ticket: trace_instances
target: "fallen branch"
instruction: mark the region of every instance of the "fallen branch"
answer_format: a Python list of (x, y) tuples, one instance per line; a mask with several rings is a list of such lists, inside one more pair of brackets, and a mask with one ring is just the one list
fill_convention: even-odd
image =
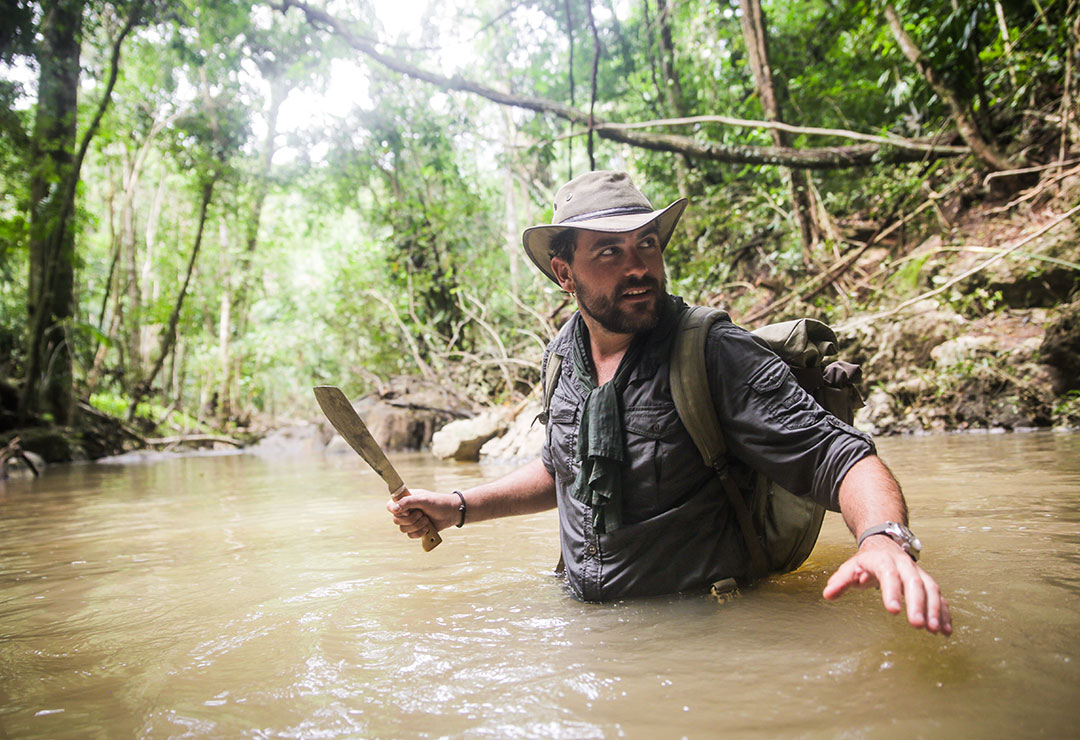
[(409, 348), (415, 362), (425, 379), (435, 381), (435, 375), (428, 363), (424, 361), (419, 348), (412, 333), (401, 318), (396, 308), (391, 301), (372, 289), (368, 289), (366, 293), (386, 307), (391, 313)]
[[(1009, 210), (1023, 202), (1032, 199), (1061, 180), (1069, 176), (1080, 173), (1080, 167), (1079, 167), (1060, 173), (1053, 178), (1039, 184), (1026, 191), (1020, 196), (1006, 204), (1002, 206), (989, 210), (987, 214), (996, 214)], [(1038, 169), (1045, 169), (1055, 165), (1050, 165)], [(1070, 162), (1080, 162), (1080, 160), (1073, 160)]]
[(972, 268), (950, 279), (937, 288), (905, 301), (892, 309), (856, 319), (850, 322), (834, 327), (837, 334), (849, 332), (857, 328), (897, 314), (909, 307), (919, 302), (940, 294), (967, 278), (1016, 251), (1021, 247), (1039, 237), (1080, 211), (1080, 204), (1056, 218), (1036, 231)]
[(1007, 177), (1024, 174), (1028, 174), (1050, 169), (1067, 166), (1080, 162), (1080, 159), (1072, 159), (1065, 161), (1058, 160), (1048, 164), (1004, 171), (997, 171), (987, 174), (983, 179), (982, 184), (984, 188), (988, 186), (991, 180), (1001, 177)]
[(460, 419), (467, 418), (471, 418), (471, 414), (453, 409), (402, 401), (388, 400), (384, 399), (382, 402), (392, 407), (412, 410), (425, 411), (444, 414)]
[(185, 443), (190, 443), (217, 442), (228, 444), (238, 448), (244, 447), (244, 443), (240, 441), (224, 436), (208, 434), (193, 434), (159, 438), (153, 438), (145, 440), (148, 446), (170, 446)]
[[(485, 308), (483, 304), (465, 290), (458, 294), (458, 303), (463, 313), (487, 332), (493, 339), (499, 353), (496, 363), (500, 369), (508, 392), (512, 393), (514, 389), (514, 382), (507, 364), (509, 357), (504, 344), (498, 332), (489, 323), (484, 320), (483, 315)], [(470, 311), (463, 298), (479, 307), (480, 313)]]
[[(777, 130), (798, 135), (837, 137), (923, 152), (933, 152), (951, 155), (965, 155), (971, 152), (969, 147), (942, 145), (890, 135), (886, 136), (868, 134), (847, 130), (793, 125), (778, 121), (768, 121), (736, 118), (716, 115), (701, 115), (681, 118), (674, 118), (632, 123), (606, 123), (594, 125), (593, 130), (630, 130), (661, 126), (691, 125), (705, 123), (712, 123), (742, 128)], [(583, 135), (587, 132), (577, 132), (575, 136)]]
[(903, 149), (895, 145), (859, 145), (797, 149), (776, 146), (730, 145), (713, 142), (703, 142), (690, 137), (665, 134), (646, 134), (628, 130), (605, 128), (606, 121), (592, 117), (586, 112), (557, 101), (500, 91), (457, 76), (449, 77), (429, 71), (381, 53), (373, 43), (357, 35), (338, 19), (319, 9), (297, 0), (282, 0), (270, 5), (283, 13), (293, 6), (302, 11), (309, 21), (327, 27), (352, 47), (392, 71), (446, 89), (476, 94), (498, 104), (551, 114), (577, 125), (593, 128), (602, 138), (654, 151), (664, 151), (704, 160), (746, 164), (777, 165), (808, 169), (841, 169), (882, 163), (893, 164), (959, 155), (955, 153)]

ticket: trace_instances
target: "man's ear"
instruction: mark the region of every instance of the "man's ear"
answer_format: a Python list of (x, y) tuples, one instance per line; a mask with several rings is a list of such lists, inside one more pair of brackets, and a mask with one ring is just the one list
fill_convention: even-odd
[(570, 267), (569, 263), (562, 259), (554, 256), (551, 260), (551, 266), (561, 288), (568, 293), (576, 293), (576, 287)]

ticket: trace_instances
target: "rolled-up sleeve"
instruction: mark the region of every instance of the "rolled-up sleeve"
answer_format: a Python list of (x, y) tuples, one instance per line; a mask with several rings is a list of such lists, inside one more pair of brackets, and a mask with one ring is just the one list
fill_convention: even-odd
[(827, 509), (839, 511), (838, 493), (841, 481), (853, 464), (876, 451), (869, 436), (829, 414), (799, 385), (789, 367), (771, 351), (761, 346), (748, 332), (726, 321), (718, 321), (710, 331), (706, 361), (710, 386), (723, 429), (727, 452), (797, 495), (810, 496)]

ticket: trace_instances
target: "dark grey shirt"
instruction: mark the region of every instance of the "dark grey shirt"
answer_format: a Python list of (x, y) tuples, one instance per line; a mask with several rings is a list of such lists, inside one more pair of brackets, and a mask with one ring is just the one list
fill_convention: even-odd
[[(746, 573), (748, 559), (739, 530), (714, 471), (706, 466), (676, 412), (669, 384), (669, 357), (672, 337), (651, 335), (642, 360), (633, 371), (621, 401), (628, 459), (623, 468), (623, 527), (604, 535), (593, 531), (591, 509), (568, 494), (578, 470), (577, 435), (585, 394), (572, 369), (572, 333), (582, 318), (576, 313), (547, 349), (563, 358), (560, 377), (551, 400), (542, 461), (556, 483), (562, 553), (570, 587), (579, 598), (592, 601), (668, 593), (705, 587), (713, 581)], [(799, 386), (785, 363), (728, 320), (722, 318), (709, 330), (706, 361), (713, 401), (723, 429), (731, 468), (736, 476), (750, 474), (749, 467), (765, 474), (795, 494), (810, 496), (827, 508), (838, 512), (838, 488), (850, 466), (875, 451), (871, 438), (827, 413)]]

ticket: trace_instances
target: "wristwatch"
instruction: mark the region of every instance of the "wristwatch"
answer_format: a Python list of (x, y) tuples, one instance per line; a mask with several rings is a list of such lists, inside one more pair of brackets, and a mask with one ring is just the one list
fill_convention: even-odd
[(864, 540), (871, 536), (878, 535), (886, 535), (898, 544), (913, 560), (917, 561), (921, 551), (921, 542), (907, 526), (896, 522), (888, 521), (882, 524), (876, 525), (864, 530), (858, 539), (857, 547), (861, 547)]

